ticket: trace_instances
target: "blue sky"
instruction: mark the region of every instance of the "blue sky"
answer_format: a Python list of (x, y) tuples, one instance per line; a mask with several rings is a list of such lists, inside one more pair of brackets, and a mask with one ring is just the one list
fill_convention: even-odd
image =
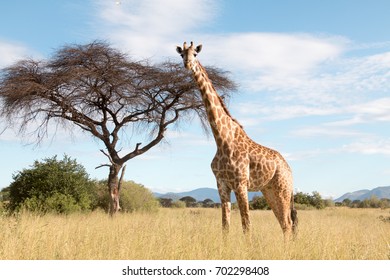
[[(4, 67), (20, 58), (29, 57), (44, 59), (64, 44), (87, 43), (96, 39), (108, 40), (114, 47), (127, 52), (134, 58), (148, 58), (156, 62), (167, 59), (180, 60), (174, 47), (190, 40), (203, 44), (203, 51), (198, 57), (203, 65), (212, 65), (229, 71), (231, 76), (239, 85), (239, 89), (228, 105), (234, 117), (242, 123), (249, 136), (259, 143), (277, 149), (285, 156), (292, 168), (296, 190), (307, 192), (318, 191), (325, 196), (337, 197), (347, 192), (359, 189), (390, 185), (390, 32), (389, 1), (367, 1), (353, 0), (323, 1), (307, 0), (285, 1), (280, 0), (240, 1), (177, 0), (155, 1), (110, 0), (86, 1), (69, 0), (65, 1), (3, 1), (0, 5), (0, 67)], [(213, 139), (203, 133), (198, 121), (194, 119), (190, 124), (168, 132), (165, 142), (143, 155), (128, 162), (126, 178), (143, 184), (155, 191), (163, 192), (189, 190), (200, 187), (217, 187), (210, 166), (216, 148)], [(31, 139), (18, 137), (14, 131), (8, 130), (0, 135), (1, 170), (0, 188), (8, 185), (12, 180), (12, 174), (32, 164), (34, 160), (66, 153), (81, 162), (93, 178), (106, 178), (107, 170), (93, 169), (107, 160), (98, 150), (103, 147), (87, 135), (75, 130), (70, 137), (68, 131), (58, 131), (56, 136), (51, 135), (38, 147), (29, 144)], [(124, 150), (134, 148), (135, 143), (130, 140)]]

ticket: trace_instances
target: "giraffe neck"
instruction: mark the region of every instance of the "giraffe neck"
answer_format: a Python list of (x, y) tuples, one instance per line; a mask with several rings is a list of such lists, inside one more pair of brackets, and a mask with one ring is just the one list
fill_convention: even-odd
[(208, 120), (210, 124), (214, 137), (217, 142), (217, 146), (221, 141), (225, 142), (225, 141), (229, 142), (233, 141), (231, 133), (233, 126), (241, 126), (236, 120), (232, 118), (230, 114), (223, 101), (216, 91), (203, 66), (197, 61), (192, 68), (191, 68), (195, 79), (201, 93), (202, 99), (206, 109)]

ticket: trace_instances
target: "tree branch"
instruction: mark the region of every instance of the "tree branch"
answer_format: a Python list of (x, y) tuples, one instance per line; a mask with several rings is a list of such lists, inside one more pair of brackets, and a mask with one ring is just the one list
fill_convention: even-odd
[(106, 164), (102, 164), (94, 168), (97, 169), (98, 169), (102, 167), (109, 167), (112, 165)]
[(121, 175), (118, 183), (118, 191), (119, 193), (122, 185), (122, 181), (126, 170), (126, 165), (124, 165), (122, 169)]
[[(114, 165), (115, 164), (111, 156), (102, 149), (99, 150), (108, 158), (112, 165)], [(109, 164), (108, 166), (110, 166)]]

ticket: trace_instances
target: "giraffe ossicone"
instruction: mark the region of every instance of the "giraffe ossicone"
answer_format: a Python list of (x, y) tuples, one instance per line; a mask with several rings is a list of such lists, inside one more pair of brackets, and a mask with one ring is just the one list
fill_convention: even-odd
[(185, 68), (190, 69), (199, 88), (211, 128), (217, 147), (216, 155), (212, 161), (211, 167), (216, 179), (222, 207), (222, 226), (225, 232), (229, 230), (230, 222), (231, 200), (230, 196), (232, 191), (234, 192), (238, 203), (244, 234), (250, 231), (248, 191), (261, 191), (278, 220), (286, 239), (290, 238), (297, 230), (298, 221), (293, 199), (293, 179), (291, 169), (286, 161), (279, 152), (256, 143), (247, 135), (242, 127), (230, 114), (223, 101), (216, 91), (204, 68), (196, 58), (197, 54), (202, 50), (202, 45), (194, 46), (193, 41), (189, 46), (184, 42), (183, 47), (177, 46), (176, 50), (182, 57)]

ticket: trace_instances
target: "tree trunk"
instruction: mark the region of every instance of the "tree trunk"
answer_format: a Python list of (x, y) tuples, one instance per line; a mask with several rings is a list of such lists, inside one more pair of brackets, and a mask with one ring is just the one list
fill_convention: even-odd
[[(108, 180), (108, 188), (110, 195), (110, 205), (109, 212), (111, 216), (112, 216), (117, 213), (120, 209), (119, 199), (120, 195), (119, 190), (119, 186), (120, 182), (118, 178), (119, 173), (122, 167), (121, 165), (112, 164), (110, 167), (109, 175)], [(121, 180), (122, 178), (124, 176), (121, 176)]]

